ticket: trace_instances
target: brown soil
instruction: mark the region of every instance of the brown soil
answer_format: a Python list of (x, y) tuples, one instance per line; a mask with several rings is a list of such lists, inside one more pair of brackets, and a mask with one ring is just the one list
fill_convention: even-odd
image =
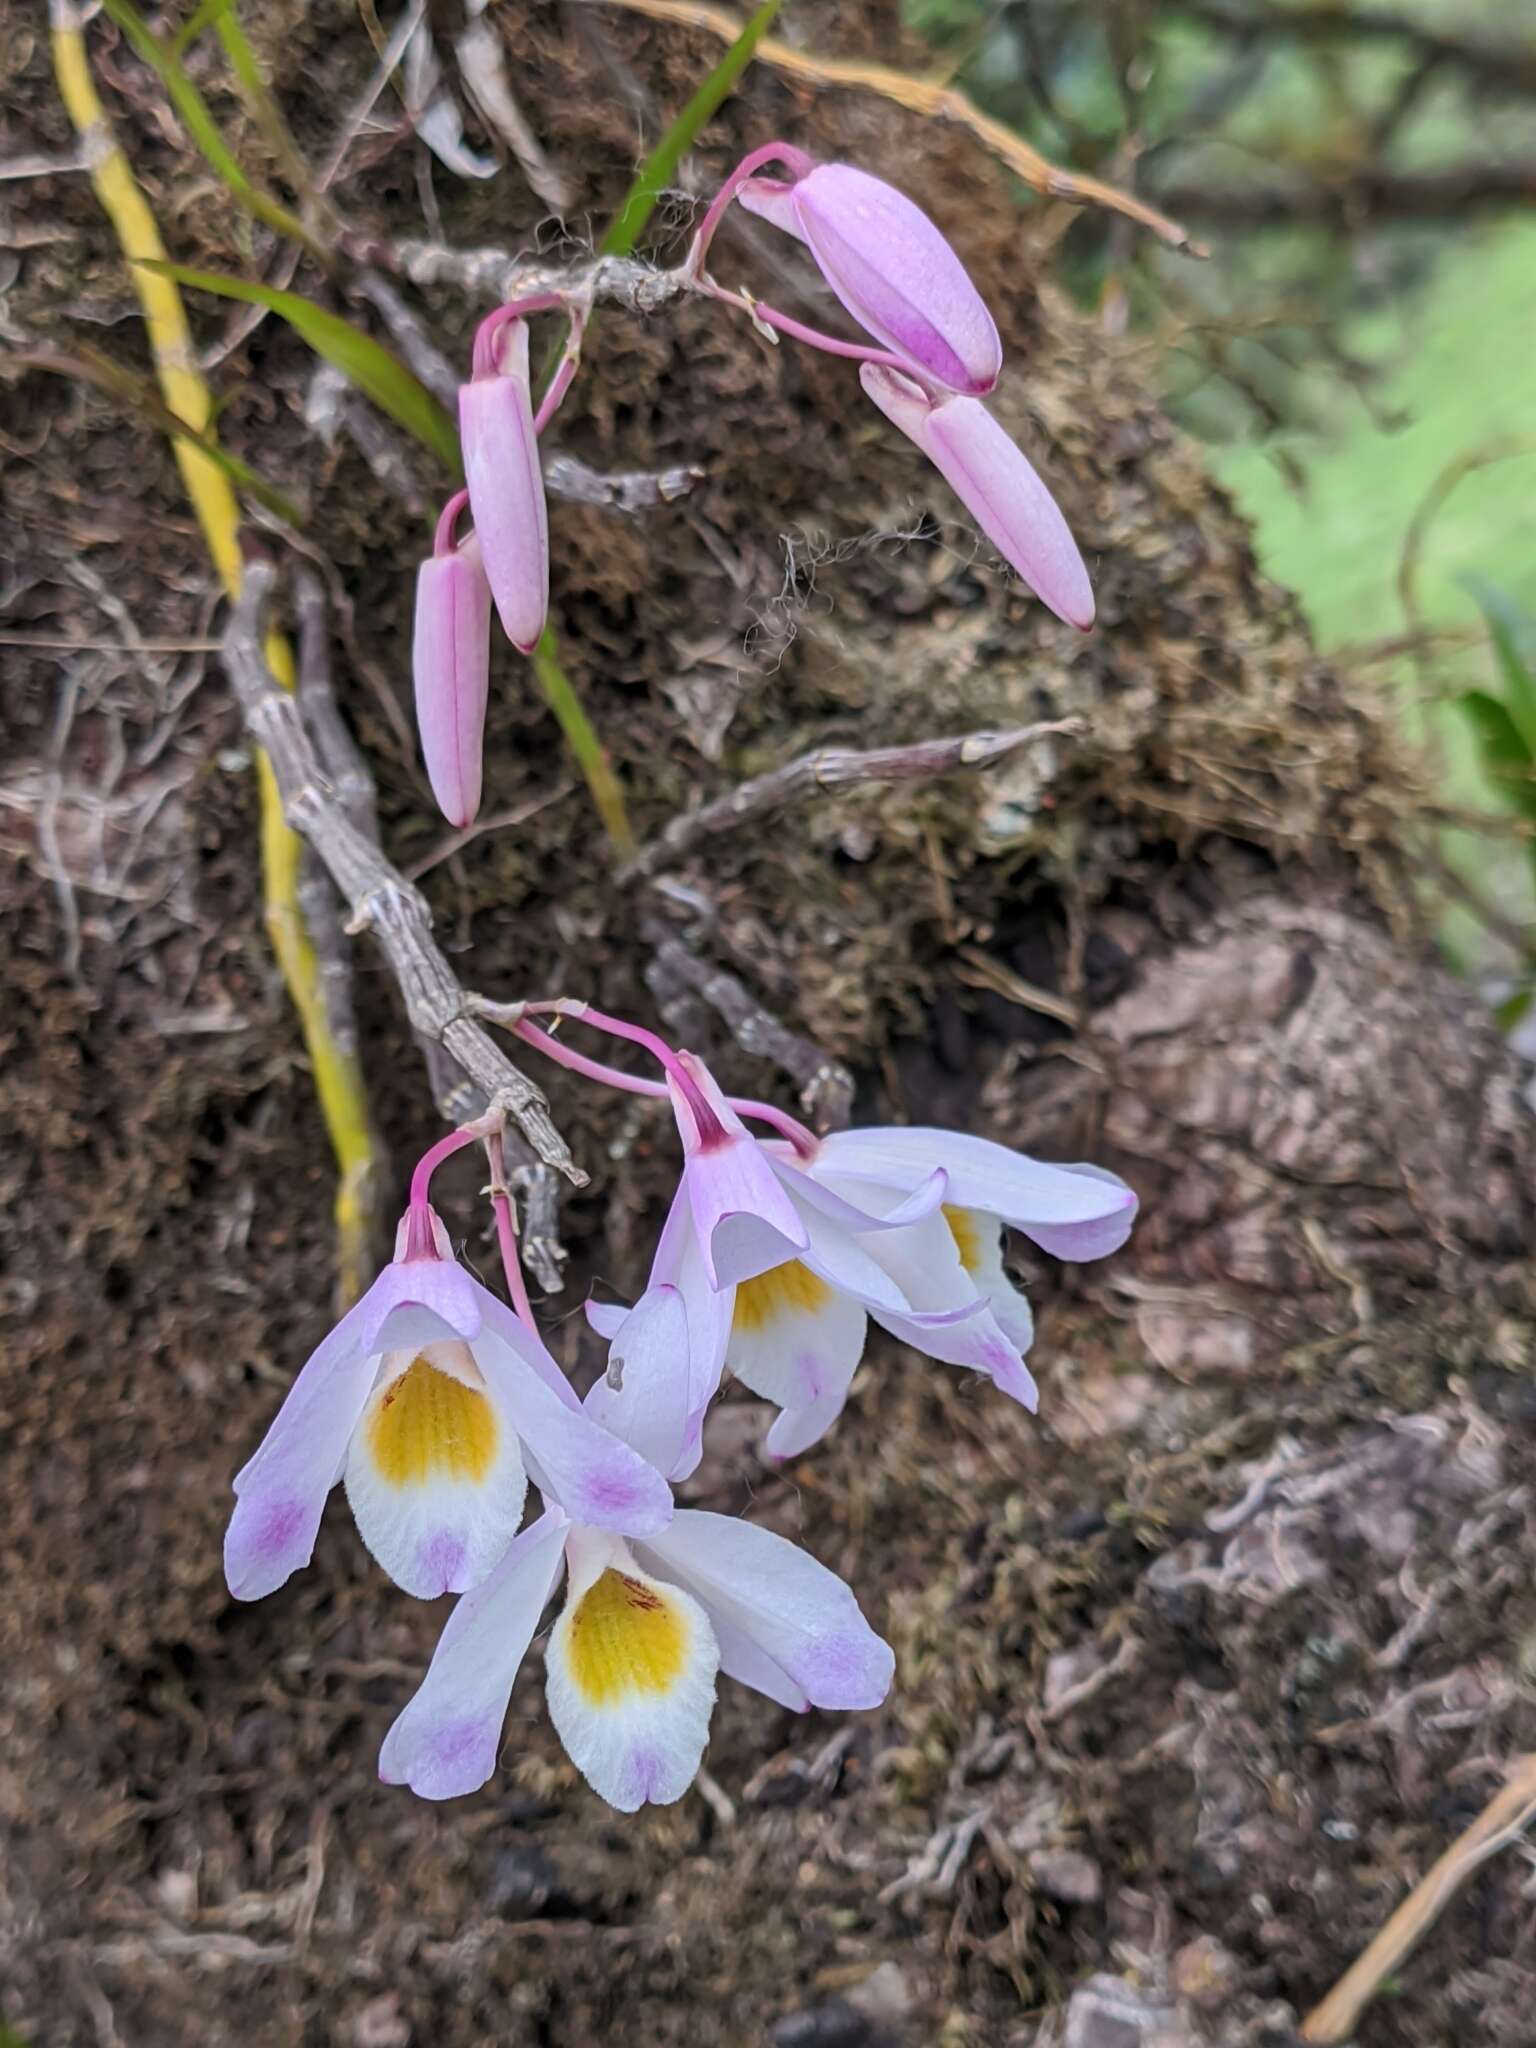
[[(154, 434), (51, 375), (6, 374), (8, 632), (74, 647), (9, 646), (0, 837), (6, 942), (0, 1295), (4, 1308), (0, 2012), (27, 2044), (751, 2044), (788, 2048), (1290, 2041), (1292, 2027), (1536, 1738), (1531, 1123), (1492, 1025), (1421, 947), (1403, 853), (1417, 785), (1368, 700), (1318, 662), (1197, 458), (1160, 417), (1136, 348), (1104, 339), (1045, 284), (1055, 218), (1023, 214), (972, 145), (853, 93), (814, 99), (758, 73), (719, 124), (700, 179), (775, 132), (897, 178), (952, 228), (999, 313), (1012, 360), (1002, 401), (1092, 552), (1102, 625), (1084, 641), (1007, 585), (837, 367), (686, 309), (642, 325), (606, 315), (561, 426), (565, 446), (600, 466), (703, 465), (693, 496), (647, 517), (555, 507), (555, 588), (566, 658), (649, 831), (687, 802), (823, 738), (866, 743), (1083, 711), (1089, 738), (987, 777), (817, 802), (681, 867), (697, 899), (619, 893), (552, 723), (509, 658), (492, 709), (487, 808), (551, 801), (432, 870), (424, 885), (466, 980), (495, 995), (565, 990), (651, 1016), (645, 917), (669, 923), (856, 1070), (861, 1116), (941, 1119), (1126, 1171), (1147, 1201), (1133, 1247), (1102, 1270), (1038, 1270), (1040, 1421), (912, 1355), (875, 1353), (833, 1439), (782, 1477), (757, 1459), (758, 1410), (727, 1401), (693, 1497), (753, 1512), (846, 1573), (899, 1652), (897, 1685), (878, 1714), (798, 1719), (728, 1686), (707, 1763), (717, 1794), (623, 1821), (577, 1782), (544, 1718), (535, 1659), (516, 1691), (501, 1774), (482, 1794), (439, 1811), (375, 1782), (378, 1741), (422, 1669), (443, 1616), (392, 1592), (335, 1506), (310, 1570), (255, 1609), (228, 1600), (218, 1560), (230, 1478), (328, 1318), (332, 1176), (296, 1031), (261, 933), (249, 760), (215, 659), (156, 647), (208, 635), (213, 587), (168, 456)], [(303, 427), (306, 352), (271, 321), (215, 372), (229, 443), (304, 502), (335, 593), (344, 701), (378, 774), (387, 848), (409, 866), (441, 836), (379, 694), (402, 704), (414, 525), (344, 442), (328, 454)], [(528, 6), (501, 13), (523, 102), (598, 223), (713, 47), (601, 8)], [(1532, 2041), (1536, 1948), (1528, 1865), (1511, 1852), (1479, 1872), (1361, 2027), (1362, 2048)], [(593, 1187), (564, 1206), (572, 1283), (549, 1311), (555, 1349), (590, 1370), (577, 1304), (593, 1278), (627, 1291), (642, 1273), (673, 1156), (661, 1116), (555, 1078), (550, 1097)], [(9, 187), (12, 334), (143, 359), (130, 290), (83, 176)], [(183, 260), (249, 268), (251, 233), (182, 144), (149, 77), (99, 23), (91, 37), (119, 126)], [(350, 9), (249, 8), (300, 143), (320, 157), (372, 59)], [(363, 947), (355, 988), (376, 1112), (398, 1162), (435, 1133), (430, 1099), (378, 954)], [(361, 227), (419, 230), (416, 150), (392, 131), (363, 138), (340, 193)], [(16, 80), (4, 154), (69, 150), (34, 10), (5, 11)], [(511, 167), (487, 191), (435, 176), (448, 240), (530, 245), (543, 211)], [(827, 51), (893, 53), (887, 10), (802, 8), (795, 29)], [(671, 1020), (753, 1092), (788, 1088), (696, 1010)], [(425, 309), (460, 354), (475, 310), (442, 295)], [(448, 1208), (483, 1259), (468, 1168)], [(745, 275), (769, 245), (722, 244)]]

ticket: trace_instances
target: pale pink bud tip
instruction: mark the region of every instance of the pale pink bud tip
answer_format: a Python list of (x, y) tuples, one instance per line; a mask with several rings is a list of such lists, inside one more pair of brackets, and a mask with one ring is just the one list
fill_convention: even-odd
[(488, 692), (490, 594), (476, 538), (471, 538), (462, 548), (424, 560), (418, 573), (413, 650), (415, 704), (422, 751), (433, 794), (446, 820), (460, 830), (473, 822), (481, 802), (483, 734)]
[(802, 237), (843, 306), (870, 334), (929, 378), (959, 393), (983, 394), (995, 387), (1003, 360), (996, 324), (959, 259), (937, 227), (915, 203), (892, 186), (850, 165), (819, 165), (790, 187), (764, 180), (761, 189), (748, 181), (736, 196), (745, 208)]
[(1057, 616), (1086, 632), (1094, 622), (1095, 604), (1086, 566), (1056, 501), (1020, 449), (979, 401), (956, 396), (933, 404), (917, 386), (882, 365), (863, 364), (859, 375), (870, 400), (928, 457), (998, 551)]
[(530, 397), (527, 326), (521, 319), (511, 324), (502, 343), (503, 374), (477, 378), (460, 388), (459, 406), (462, 452), (471, 508), (487, 577), (504, 630), (519, 650), (530, 653), (543, 631), (548, 609), (549, 569), (546, 502)]

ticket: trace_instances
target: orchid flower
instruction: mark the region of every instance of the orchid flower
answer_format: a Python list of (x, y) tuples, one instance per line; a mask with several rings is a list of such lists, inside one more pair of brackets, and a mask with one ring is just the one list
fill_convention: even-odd
[(414, 623), (413, 666), (415, 705), (424, 761), (434, 797), (448, 822), (461, 830), (474, 821), (481, 801), (484, 724), (488, 699), (490, 591), (476, 535), (456, 544), (453, 530), (468, 498), (462, 491), (450, 500), (439, 521), (433, 555), (419, 566)]
[[(818, 1441), (842, 1410), (864, 1348), (869, 1318), (930, 1357), (979, 1372), (1028, 1409), (1036, 1407), (1037, 1388), (1023, 1360), (1033, 1335), (1029, 1304), (1002, 1267), (1003, 1227), (1011, 1224), (1055, 1256), (1080, 1260), (1104, 1256), (1126, 1241), (1137, 1199), (1120, 1178), (1095, 1167), (1047, 1165), (985, 1139), (933, 1129), (886, 1128), (840, 1133), (797, 1145), (752, 1137), (700, 1061), (684, 1052), (676, 1056), (687, 1080), (670, 1086), (686, 1158), (682, 1178), (658, 1244), (649, 1283), (677, 1289), (687, 1323), (691, 1456), (698, 1458), (704, 1412), (726, 1369), (781, 1410), (765, 1441), (770, 1457), (790, 1458)], [(616, 1340), (628, 1326), (623, 1308), (589, 1302), (588, 1319), (600, 1334)]]
[[(871, 1630), (846, 1584), (792, 1543), (766, 1529), (712, 1513), (678, 1510), (666, 1530), (635, 1543), (551, 1508), (518, 1537), (493, 1575), (454, 1607), (421, 1687), (387, 1734), (380, 1755), (380, 1776), (436, 1800), (474, 1791), (492, 1775), (515, 1676), (563, 1574), (568, 1588), (546, 1648), (546, 1696), (552, 1720), (569, 1755), (598, 1794), (621, 1811), (678, 1800), (697, 1775), (708, 1735), (719, 1671), (792, 1708), (873, 1708), (885, 1698), (895, 1665), (890, 1648)], [(651, 1289), (632, 1314), (610, 1360), (610, 1374), (588, 1395), (587, 1412), (675, 1477), (689, 1457), (688, 1334), (681, 1296), (666, 1286)]]
[(398, 1228), (395, 1258), (317, 1348), (295, 1380), (261, 1446), (233, 1482), (237, 1500), (225, 1543), (225, 1575), (234, 1597), (254, 1601), (279, 1587), (311, 1558), (326, 1496), (342, 1478), (361, 1536), (380, 1565), (405, 1591), (424, 1598), (475, 1587), (499, 1563), (518, 1529), (530, 1475), (547, 1498), (596, 1527), (650, 1536), (671, 1517), (670, 1490), (652, 1467), (582, 1410), (573, 1390), (536, 1335), (452, 1259), (443, 1226), (429, 1207), (413, 1205)]

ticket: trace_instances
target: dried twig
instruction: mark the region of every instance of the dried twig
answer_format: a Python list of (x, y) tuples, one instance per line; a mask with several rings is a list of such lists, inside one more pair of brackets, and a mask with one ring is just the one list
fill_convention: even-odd
[(506, 142), (534, 193), (559, 216), (567, 215), (575, 202), (571, 185), (552, 164), (513, 94), (507, 71), (504, 46), (498, 31), (483, 17), (472, 21), (455, 39), (454, 50), (465, 86), (490, 127)]
[(1463, 220), (1473, 212), (1529, 207), (1536, 196), (1536, 159), (1491, 159), (1423, 170), (1398, 170), (1373, 162), (1362, 162), (1330, 174), (1302, 174), (1269, 180), (1196, 180), (1163, 186), (1168, 203), (1223, 228), (1289, 228), (1316, 221), (1351, 228), (1366, 220)]
[(597, 305), (609, 305), (648, 314), (697, 289), (681, 267), (666, 270), (632, 257), (602, 256), (576, 262), (529, 260), (497, 246), (458, 250), (440, 242), (408, 237), (386, 243), (348, 233), (341, 244), (357, 261), (387, 266), (417, 286), (449, 285), (490, 303), (557, 289), (567, 294), (589, 313)]
[(651, 510), (685, 496), (706, 473), (695, 466), (680, 466), (654, 472), (646, 471), (599, 472), (570, 454), (554, 452), (544, 455), (542, 466), (546, 489), (553, 496), (575, 502), (611, 507), (629, 513)]
[[(686, 495), (705, 473), (697, 467), (679, 466), (657, 471), (599, 472), (570, 454), (552, 450), (543, 454), (542, 464), (546, 488), (551, 496), (571, 501), (614, 508), (629, 513), (650, 510)], [(392, 284), (375, 269), (365, 266), (358, 274), (353, 288), (376, 309), (409, 367), (440, 402), (456, 410), (461, 377), (434, 342), (422, 321)], [(532, 289), (529, 270), (502, 251), (463, 252), (466, 276), (477, 290), (489, 271), (508, 292)], [(638, 280), (627, 273), (606, 284), (600, 271), (598, 286), (623, 294), (622, 303), (630, 304), (640, 289)], [(434, 259), (451, 267), (457, 252), (434, 248)], [(349, 414), (343, 422), (351, 432), (354, 424)], [(672, 279), (675, 273), (649, 273)], [(420, 250), (424, 244), (400, 245)], [(373, 462), (368, 447), (363, 452)]]
[(620, 871), (620, 882), (653, 875), (660, 866), (690, 850), (701, 840), (734, 830), (741, 824), (810, 794), (841, 786), (928, 779), (959, 768), (978, 769), (1053, 737), (1080, 736), (1086, 729), (1083, 719), (1072, 718), (1001, 731), (984, 731), (869, 750), (829, 748), (816, 749), (758, 777), (751, 778), (723, 796), (675, 818)]
[[(1151, 230), (1170, 247), (1201, 257), (1209, 253), (1177, 222), (1146, 203), (1095, 178), (1073, 174), (1049, 162), (1002, 123), (983, 113), (958, 89), (878, 65), (818, 57), (772, 37), (764, 37), (755, 48), (755, 60), (816, 86), (868, 91), (927, 118), (951, 121), (966, 128), (994, 155), (1027, 184), (1044, 196), (1105, 207)], [(700, 30), (730, 44), (740, 37), (744, 23), (723, 9), (694, 0), (602, 0), (651, 18)]]
[(267, 751), (288, 824), (317, 851), (350, 909), (349, 930), (371, 929), (390, 963), (414, 1028), (443, 1046), (485, 1098), (515, 1120), (538, 1157), (579, 1187), (587, 1182), (551, 1119), (543, 1093), (509, 1061), (481, 1025), (467, 1012), (464, 992), (431, 935), (429, 906), (355, 825), (325, 777), (295, 700), (284, 694), (272, 679), (263, 653), (261, 624), (275, 575), (270, 563), (251, 563), (232, 611), (223, 646), (224, 663), (250, 735)]
[[(323, 768), (348, 816), (359, 830), (376, 839), (372, 780), (340, 716), (332, 685), (323, 593), (317, 578), (305, 571), (296, 582), (299, 640), (296, 699)], [(350, 940), (339, 918), (335, 892), (313, 849), (306, 845), (301, 856), (297, 889), (299, 907), (316, 957), (318, 977), (331, 1038), (344, 1053), (355, 1058), (358, 1046)], [(374, 1210), (380, 1163), (376, 1146), (369, 1164), (373, 1183), (363, 1199), (370, 1213)]]
[(669, 991), (680, 987), (700, 993), (727, 1024), (737, 1044), (748, 1053), (771, 1061), (798, 1084), (801, 1104), (820, 1130), (842, 1129), (847, 1124), (855, 1084), (847, 1069), (811, 1040), (795, 1032), (764, 1008), (739, 979), (695, 955), (679, 936), (655, 918), (641, 920), (641, 937), (653, 948), (653, 962), (646, 972), (646, 981), (663, 1007)]
[(1467, 1878), (1488, 1858), (1517, 1838), (1536, 1815), (1536, 1753), (1519, 1758), (1503, 1788), (1435, 1863), (1395, 1911), (1347, 1973), (1303, 2022), (1300, 2038), (1313, 2044), (1342, 2044), (1353, 2036), (1360, 2015), (1386, 1978), (1392, 1975)]
[(451, 409), (456, 409), (461, 377), (431, 336), (425, 324), (386, 277), (371, 267), (363, 266), (352, 281), (352, 289), (376, 309), (409, 368), (434, 396)]

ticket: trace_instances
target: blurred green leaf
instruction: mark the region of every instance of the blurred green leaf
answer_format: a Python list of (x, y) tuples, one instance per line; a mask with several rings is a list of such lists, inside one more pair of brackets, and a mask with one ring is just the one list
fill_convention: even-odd
[[(1460, 694), (1454, 701), (1470, 721), (1480, 749), (1484, 770), (1495, 789), (1506, 797), (1525, 821), (1536, 826), (1536, 754), (1504, 703), (1488, 691), (1472, 690)], [(1527, 841), (1527, 856), (1536, 877), (1536, 836)]]
[(638, 173), (618, 213), (598, 248), (603, 255), (630, 255), (661, 194), (674, 177), (682, 158), (734, 87), (778, 13), (783, 0), (765, 0), (653, 149)]
[(235, 0), (214, 0), (212, 19), (245, 106), (266, 139), (290, 184), (312, 208), (317, 197), (308, 166), (298, 147), (269, 88), (259, 62), (240, 22)]
[(106, 12), (122, 31), (137, 54), (156, 72), (196, 146), (239, 203), (276, 231), (298, 241), (324, 263), (327, 253), (315, 242), (297, 216), (253, 182), (226, 143), (197, 86), (192, 81), (173, 46), (159, 39), (129, 0), (101, 0)]
[(201, 0), (201, 4), (169, 40), (168, 52), (178, 58), (213, 24), (230, 11), (236, 0)]
[(1536, 821), (1536, 756), (1504, 702), (1487, 690), (1464, 691), (1454, 700), (1469, 720), (1476, 735), (1486, 771), (1523, 814)]
[(1504, 688), (1505, 702), (1531, 753), (1536, 756), (1536, 619), (1505, 591), (1475, 575), (1465, 575), (1459, 580), (1480, 607), (1487, 625)]
[(298, 293), (170, 263), (146, 263), (144, 267), (170, 277), (183, 286), (263, 306), (283, 318), (318, 355), (338, 369), (372, 402), (442, 460), (456, 478), (461, 473), (458, 434), (449, 413), (392, 352), (353, 325)]
[(1536, 989), (1529, 985), (1515, 991), (1496, 1006), (1494, 1014), (1499, 1028), (1506, 1033), (1512, 1032), (1530, 1012)]

